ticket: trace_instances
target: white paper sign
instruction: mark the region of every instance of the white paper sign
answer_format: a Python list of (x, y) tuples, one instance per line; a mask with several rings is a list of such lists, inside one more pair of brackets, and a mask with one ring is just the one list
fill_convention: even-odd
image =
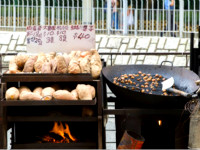
[(27, 52), (30, 53), (35, 53), (42, 52), (46, 53), (51, 52), (66, 52), (68, 53), (73, 50), (82, 50), (80, 51), (95, 49), (95, 27), (92, 25), (68, 25), (70, 26), (64, 25), (60, 25), (56, 26), (28, 26), (27, 29)]

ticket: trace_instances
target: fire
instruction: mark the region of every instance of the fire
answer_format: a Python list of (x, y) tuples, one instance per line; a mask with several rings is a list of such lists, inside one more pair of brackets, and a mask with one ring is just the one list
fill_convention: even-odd
[[(54, 122), (54, 124), (53, 129), (49, 132), (52, 133), (56, 134), (62, 137), (64, 139), (60, 140), (57, 140), (54, 138), (48, 135), (49, 136), (44, 136), (43, 140), (44, 142), (59, 143), (70, 143), (70, 140), (74, 142), (76, 141), (76, 137), (75, 139), (71, 134), (69, 127), (67, 123), (66, 122), (63, 127), (63, 124), (61, 122), (57, 123), (59, 122)], [(66, 133), (68, 136), (67, 138), (65, 135)]]
[(158, 125), (161, 126), (162, 126), (162, 120), (158, 120)]

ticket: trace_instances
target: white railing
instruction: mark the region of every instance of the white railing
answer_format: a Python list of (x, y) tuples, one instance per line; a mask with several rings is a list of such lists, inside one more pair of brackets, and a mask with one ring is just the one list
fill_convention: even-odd
[[(94, 24), (96, 29), (96, 33), (105, 34), (114, 34), (112, 33), (149, 36), (172, 36), (187, 37), (191, 32), (198, 33), (198, 27), (200, 24), (200, 0), (175, 0), (175, 6), (171, 11), (170, 9), (166, 10), (164, 4), (164, 0), (118, 0), (119, 4), (113, 7), (112, 0), (0, 0), (0, 30), (10, 30), (12, 31), (25, 30), (27, 25), (51, 25), (90, 24)], [(127, 16), (128, 11), (131, 16)]]

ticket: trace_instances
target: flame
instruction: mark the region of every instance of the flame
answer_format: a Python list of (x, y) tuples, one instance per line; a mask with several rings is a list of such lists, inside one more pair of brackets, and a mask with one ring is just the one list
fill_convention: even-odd
[(54, 122), (54, 124), (53, 129), (49, 132), (52, 132), (59, 135), (64, 139), (67, 140), (67, 138), (65, 136), (66, 133), (72, 141), (76, 141), (76, 140), (71, 134), (69, 127), (67, 123), (65, 123), (65, 129), (62, 123), (60, 121), (59, 125), (58, 122)]
[(162, 126), (162, 120), (158, 120), (158, 125), (161, 126)]

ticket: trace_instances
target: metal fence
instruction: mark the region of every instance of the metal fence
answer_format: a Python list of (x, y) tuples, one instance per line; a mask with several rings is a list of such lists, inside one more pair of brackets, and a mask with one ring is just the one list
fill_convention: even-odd
[[(10, 30), (12, 31), (25, 30), (27, 25), (59, 25), (82, 24), (94, 24), (96, 28), (96, 33), (103, 34), (121, 34), (128, 35), (126, 34), (149, 36), (171, 36), (188, 37), (190, 32), (198, 33), (198, 27), (200, 24), (200, 0), (175, 0), (175, 7), (172, 9), (165, 9), (165, 0), (0, 0), (0, 30)], [(115, 5), (114, 1), (118, 1), (117, 5)]]

